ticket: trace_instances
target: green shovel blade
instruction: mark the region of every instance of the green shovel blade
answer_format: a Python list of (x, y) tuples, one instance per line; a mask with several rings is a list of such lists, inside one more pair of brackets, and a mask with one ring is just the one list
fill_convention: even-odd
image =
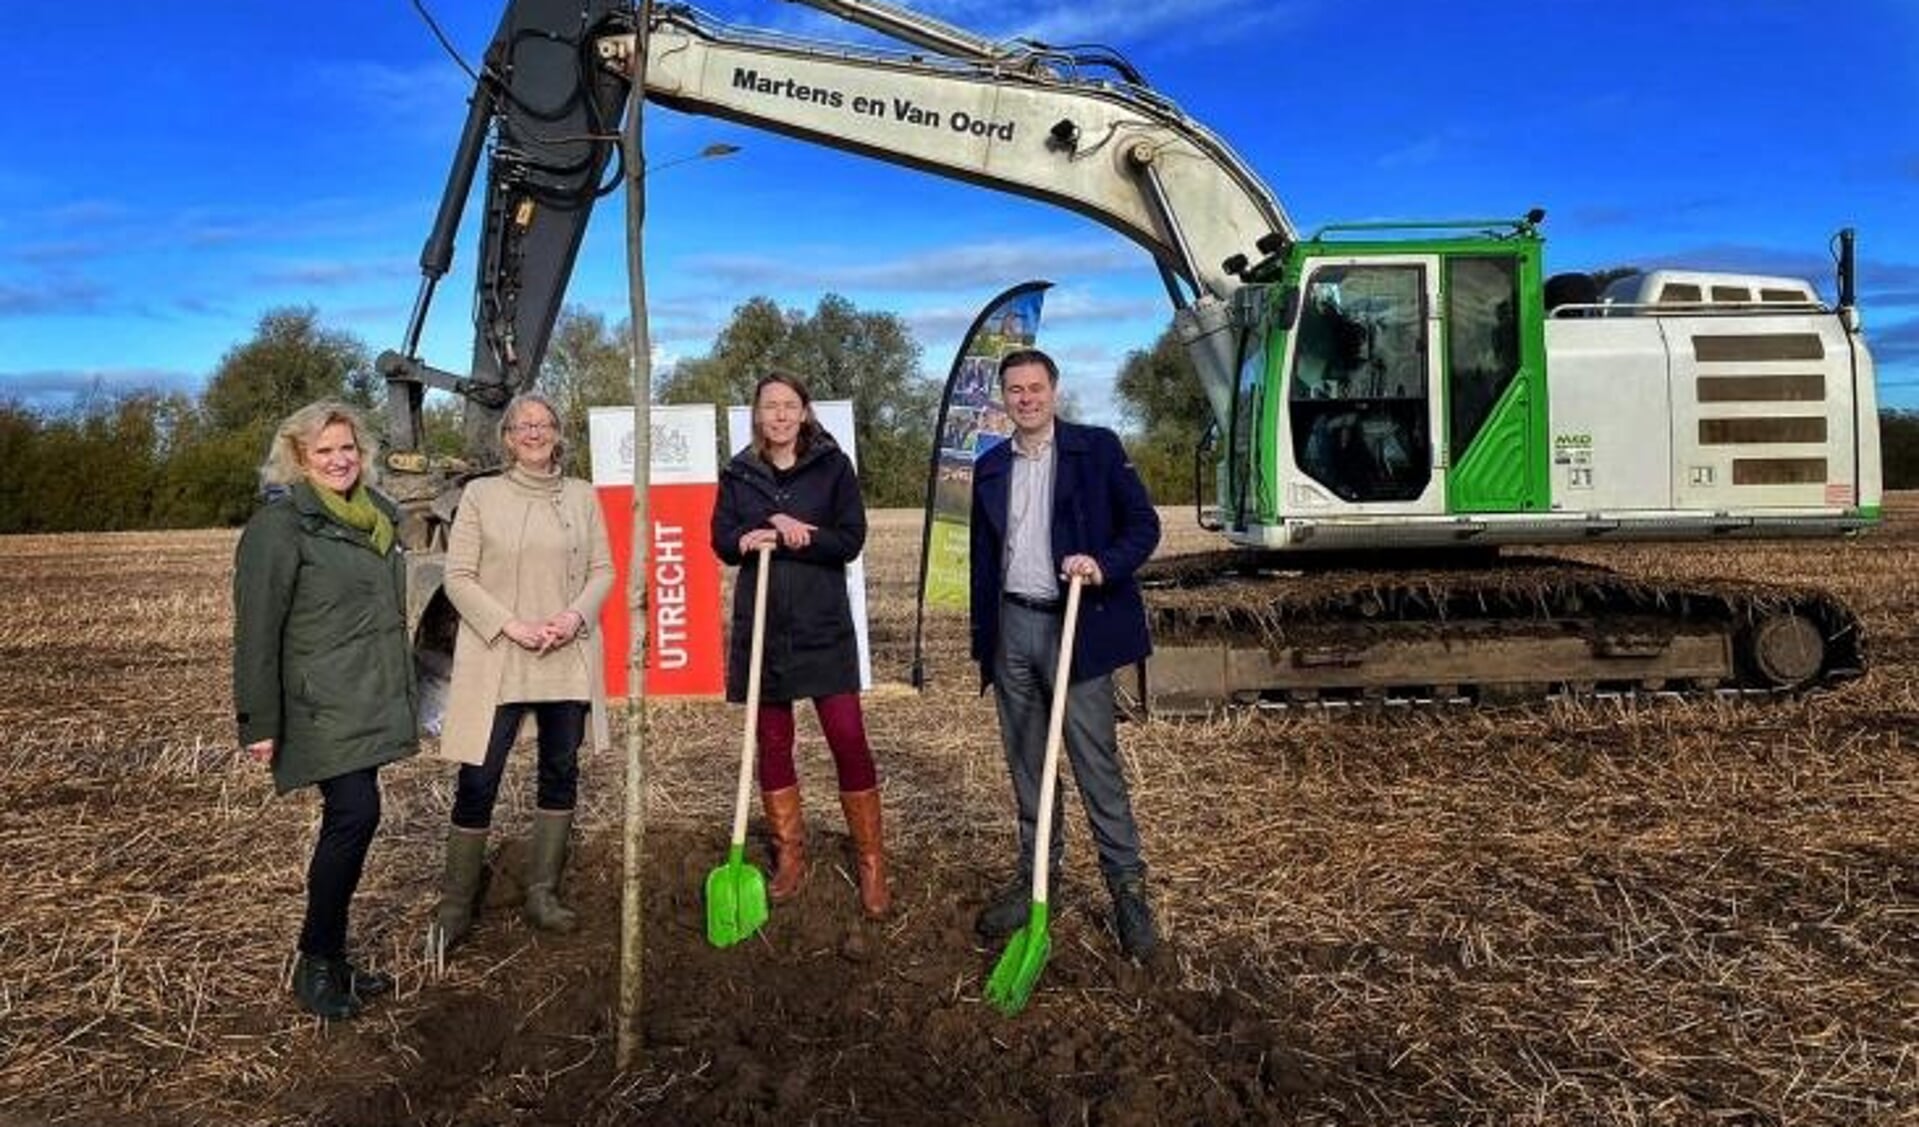
[(707, 938), (712, 945), (722, 948), (728, 947), (750, 936), (768, 920), (768, 901), (764, 875), (754, 866), (744, 861), (744, 845), (732, 845), (729, 850), (727, 861), (709, 873), (705, 888), (707, 911)]
[(985, 994), (988, 1003), (1008, 1016), (1016, 1015), (1025, 1007), (1050, 955), (1050, 936), (1048, 928), (1048, 909), (1046, 903), (1037, 901), (1032, 904), (1028, 925), (1013, 934), (987, 982)]

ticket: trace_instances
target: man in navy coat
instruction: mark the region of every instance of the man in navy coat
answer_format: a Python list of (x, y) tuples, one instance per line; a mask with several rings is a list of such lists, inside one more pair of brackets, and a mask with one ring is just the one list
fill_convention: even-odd
[[(1052, 692), (1068, 692), (1064, 741), (1110, 891), (1122, 950), (1134, 959), (1148, 956), (1158, 940), (1145, 889), (1145, 864), (1118, 751), (1112, 672), (1145, 659), (1151, 649), (1143, 603), (1134, 575), (1157, 547), (1161, 527), (1147, 491), (1113, 431), (1056, 419), (1058, 366), (1036, 348), (1008, 353), (998, 365), (1002, 396), (1016, 433), (980, 457), (974, 468), (971, 522), (971, 653), (996, 693), (1001, 735), (1019, 811), (1020, 875), (981, 910), (976, 927), (988, 939), (1004, 938), (1028, 921), (1037, 812)], [(1054, 686), (1063, 619), (1065, 579), (1085, 576), (1068, 686)], [(1054, 804), (1050, 868), (1056, 874), (1063, 855), (1060, 806)]]

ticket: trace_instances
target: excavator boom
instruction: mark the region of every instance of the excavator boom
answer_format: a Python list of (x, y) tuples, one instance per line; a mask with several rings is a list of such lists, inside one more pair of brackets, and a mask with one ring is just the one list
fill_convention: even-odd
[[(1123, 69), (1118, 81), (1085, 76), (1078, 58), (1031, 45), (999, 44), (880, 0), (804, 0), (815, 7), (936, 53), (930, 56), (731, 28), (687, 6), (656, 7), (647, 36), (646, 96), (662, 106), (731, 120), (1057, 205), (1091, 217), (1142, 246), (1155, 262), (1220, 423), (1226, 419), (1235, 358), (1223, 335), (1227, 305), (1246, 263), (1293, 242), (1297, 232), (1280, 204), (1228, 145)], [(421, 256), (423, 283), (403, 346), (378, 360), (390, 386), (391, 446), (400, 452), (419, 449), (421, 397), (428, 386), (454, 391), (467, 399), (466, 449), (483, 464), (497, 458), (497, 413), (512, 394), (533, 386), (587, 222), (617, 148), (623, 102), (639, 38), (613, 0), (513, 0), (488, 50), (435, 225)], [(453, 233), (490, 137), (471, 374), (462, 376), (432, 368), (417, 357), (418, 338), (435, 286), (450, 264)]]
[[(1235, 255), (1251, 256), (1269, 235), (1291, 242), (1296, 231), (1276, 199), (1226, 144), (1163, 98), (1142, 87), (1076, 76), (1058, 58), (1016, 54), (936, 58), (822, 44), (725, 27), (687, 7), (659, 8), (649, 35), (646, 80), (649, 100), (688, 112), (721, 117), (950, 177), (1045, 201), (1085, 214), (1134, 240), (1197, 295), (1225, 299), (1241, 282), (1222, 265)], [(621, 45), (602, 42), (610, 54)]]

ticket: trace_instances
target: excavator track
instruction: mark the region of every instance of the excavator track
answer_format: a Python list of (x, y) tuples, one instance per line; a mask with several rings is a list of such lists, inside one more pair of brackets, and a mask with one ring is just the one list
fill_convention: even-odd
[(1861, 624), (1845, 604), (1817, 589), (1746, 582), (1667, 582), (1553, 558), (1482, 554), (1432, 557), (1413, 566), (1383, 570), (1360, 561), (1224, 551), (1157, 560), (1140, 573), (1154, 634), (1155, 655), (1120, 686), (1131, 707), (1155, 714), (1191, 714), (1246, 707), (1382, 704), (1508, 703), (1563, 695), (1793, 693), (1830, 687), (1863, 674), (1865, 659)]

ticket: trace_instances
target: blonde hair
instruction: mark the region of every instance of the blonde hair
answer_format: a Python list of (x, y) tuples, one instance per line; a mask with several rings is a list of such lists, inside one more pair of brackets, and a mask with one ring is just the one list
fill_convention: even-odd
[(567, 448), (564, 418), (552, 401), (541, 392), (527, 391), (515, 395), (505, 406), (501, 415), (498, 436), (503, 459), (510, 465), (517, 464), (508, 436), (521, 411), (531, 405), (543, 406), (553, 419), (555, 440), (551, 456), (551, 466), (563, 469)]
[(360, 482), (372, 485), (376, 479), (378, 459), (378, 442), (357, 409), (340, 401), (322, 400), (305, 406), (292, 413), (279, 425), (270, 443), (266, 458), (259, 468), (259, 478), (262, 488), (291, 485), (305, 478), (304, 452), (312, 446), (327, 427), (340, 423), (346, 424), (352, 431), (361, 455)]

